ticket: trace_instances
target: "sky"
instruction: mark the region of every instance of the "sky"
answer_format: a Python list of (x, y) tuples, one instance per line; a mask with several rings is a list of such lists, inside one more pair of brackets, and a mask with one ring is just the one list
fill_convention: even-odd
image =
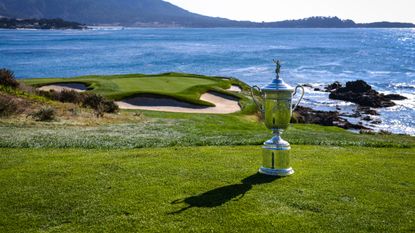
[(164, 0), (176, 5), (192, 12), (210, 16), (221, 17), (237, 20), (247, 20), (261, 22), (277, 21), (289, 19), (299, 19), (314, 16), (337, 16), (343, 19), (351, 19), (358, 23), (363, 23), (380, 21), (410, 22), (415, 23), (415, 0), (318, 0), (225, 0)]

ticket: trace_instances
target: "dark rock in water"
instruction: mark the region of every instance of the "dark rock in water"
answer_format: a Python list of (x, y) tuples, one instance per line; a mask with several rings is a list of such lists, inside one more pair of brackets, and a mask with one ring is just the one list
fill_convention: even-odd
[(389, 95), (385, 95), (385, 98), (392, 100), (403, 100), (407, 99), (407, 97), (399, 95), (400, 94), (387, 94)]
[(314, 87), (310, 84), (302, 84), (303, 87), (313, 88)]
[(341, 121), (335, 122), (335, 126), (337, 126), (341, 128), (348, 129), (349, 129), (370, 130), (370, 129), (366, 127), (361, 124), (353, 124), (344, 119), (339, 118), (341, 119)]
[(390, 107), (396, 105), (391, 99), (400, 98), (406, 98), (397, 94), (387, 95), (381, 94), (376, 91), (372, 89), (372, 87), (362, 80), (356, 80), (358, 81), (347, 82), (345, 87), (341, 87), (331, 92), (329, 96), (330, 99), (335, 99), (347, 101), (355, 103), (361, 106), (378, 108), (381, 107)]
[(369, 116), (366, 116), (362, 118), (362, 120), (366, 121), (370, 121), (373, 119)]
[(340, 113), (340, 116), (355, 118), (361, 117), (361, 113), (358, 111), (356, 111), (351, 114), (344, 113)]
[(379, 115), (379, 114), (376, 110), (372, 109), (369, 107), (358, 106), (357, 111), (360, 115), (360, 112), (365, 114), (372, 115)]
[(318, 111), (306, 107), (298, 106), (296, 110), (295, 111), (295, 117), (298, 123), (307, 123), (318, 124), (328, 126), (333, 126), (333, 122), (337, 120), (339, 116), (338, 112), (334, 112), (332, 111), (328, 112)]
[(347, 82), (346, 85), (345, 90), (350, 91), (357, 93), (361, 93), (368, 92), (372, 90), (372, 87), (365, 82), (366, 81), (360, 80), (355, 80), (357, 81)]
[(386, 130), (381, 130), (380, 129), (379, 134), (387, 135), (391, 135), (392, 133)]
[(379, 124), (383, 122), (379, 119), (377, 119), (370, 122), (373, 124)]
[(338, 112), (332, 111), (327, 112), (323, 111), (317, 111), (307, 107), (298, 106), (294, 113), (294, 116), (292, 120), (293, 123), (298, 123), (317, 124), (325, 126), (337, 126), (346, 129), (369, 129), (361, 125), (353, 124), (344, 119), (340, 117)]
[(327, 86), (325, 89), (327, 92), (330, 92), (334, 90), (338, 90), (337, 89), (342, 87), (342, 84), (339, 82), (337, 81)]
[(323, 91), (319, 88), (314, 88), (314, 91)]

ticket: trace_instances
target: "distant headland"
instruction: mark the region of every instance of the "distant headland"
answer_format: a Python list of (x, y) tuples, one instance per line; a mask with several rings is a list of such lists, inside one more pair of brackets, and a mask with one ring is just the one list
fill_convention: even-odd
[(410, 23), (390, 22), (385, 22), (363, 23), (356, 23), (352, 20), (343, 20), (337, 17), (310, 17), (305, 19), (293, 20), (287, 20), (283, 21), (266, 23), (262, 23), (263, 27), (282, 28), (414, 28), (415, 24)]
[(63, 21), (65, 20), (59, 19), (23, 19), (7, 18), (3, 17), (1, 18), (0, 19), (0, 28), (13, 29), (85, 29), (86, 27), (85, 25), (75, 22)]
[(162, 0), (102, 0), (98, 1), (94, 0), (70, 1), (42, 0), (22, 0), (16, 1), (4, 0), (0, 0), (0, 16), (11, 18), (26, 19), (55, 19), (60, 18), (67, 21), (77, 22), (88, 25), (101, 25), (135, 27), (180, 27), (201, 28), (224, 27), (255, 28), (414, 28), (415, 24), (411, 23), (389, 22), (361, 23), (356, 23), (351, 20), (343, 20), (337, 17), (311, 17), (303, 19), (279, 21), (277, 22), (263, 22), (239, 21), (216, 17), (211, 17), (193, 13)]
[[(415, 28), (415, 24), (408, 23), (388, 22), (362, 23), (356, 23), (351, 20), (342, 20), (337, 17), (311, 17), (309, 18), (294, 20), (288, 20), (276, 22), (265, 23), (241, 22), (240, 25), (226, 26), (222, 25), (216, 27), (231, 27), (262, 28)], [(85, 29), (89, 28), (85, 24), (57, 19), (20, 19), (0, 17), (0, 28), (11, 29)], [(166, 27), (187, 27), (174, 24), (142, 23), (138, 23), (134, 25), (127, 25), (125, 26), (138, 27), (157, 27), (161, 28)], [(204, 27), (206, 28), (210, 28), (214, 26)], [(106, 24), (106, 26), (111, 26), (113, 25)], [(114, 26), (119, 26), (118, 24)]]

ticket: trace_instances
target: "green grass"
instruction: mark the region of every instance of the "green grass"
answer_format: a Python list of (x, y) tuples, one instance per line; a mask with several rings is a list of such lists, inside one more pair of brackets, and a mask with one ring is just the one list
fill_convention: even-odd
[[(155, 147), (184, 146), (249, 145), (259, 145), (272, 136), (270, 131), (250, 116), (241, 114), (223, 115), (201, 114), (168, 113), (147, 111), (143, 113), (144, 117), (124, 123), (97, 124), (92, 126), (76, 125), (69, 125), (61, 122), (41, 123), (12, 123), (0, 122), (0, 147), (17, 148), (132, 148)], [(330, 145), (345, 146), (350, 145), (372, 147), (415, 147), (415, 137), (396, 135), (372, 135), (352, 133), (336, 127), (325, 127), (316, 125), (294, 124), (283, 134), (283, 138), (287, 140), (292, 144), (319, 145)], [(123, 112), (123, 114), (131, 114), (131, 119), (137, 111)]]
[(87, 85), (90, 92), (96, 93), (115, 100), (120, 100), (128, 97), (132, 97), (141, 94), (150, 94), (166, 96), (191, 103), (208, 106), (212, 106), (211, 103), (200, 100), (200, 95), (208, 91), (215, 91), (237, 97), (243, 99), (247, 99), (242, 95), (231, 92), (225, 90), (233, 84), (237, 85), (246, 90), (248, 86), (240, 81), (232, 78), (214, 77), (198, 75), (178, 73), (164, 73), (166, 74), (152, 75), (135, 74), (123, 75), (101, 76), (86, 76), (70, 78), (51, 78), (29, 79), (21, 80), (26, 84), (36, 86), (40, 86), (57, 83), (83, 83)]
[(40, 103), (47, 104), (53, 103), (53, 101), (45, 97), (41, 96), (18, 89), (7, 87), (0, 85), (0, 94), (6, 94), (20, 98), (27, 99), (25, 100), (31, 101), (35, 101)]
[(293, 176), (279, 179), (259, 176), (256, 172), (261, 162), (261, 152), (259, 146), (219, 147), (208, 147), (116, 150), (56, 149), (0, 149), (0, 232), (240, 232), (409, 232), (415, 230), (415, 149), (318, 146), (297, 146), (292, 148), (292, 165), (296, 172)]

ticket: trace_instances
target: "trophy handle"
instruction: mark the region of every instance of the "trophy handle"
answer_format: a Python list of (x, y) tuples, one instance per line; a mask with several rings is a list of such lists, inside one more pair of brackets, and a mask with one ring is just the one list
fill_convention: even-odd
[(300, 88), (302, 89), (302, 93), (298, 101), (295, 105), (293, 109), (291, 110), (294, 111), (300, 103), (304, 96), (305, 92), (304, 87), (300, 85), (297, 85), (294, 92), (293, 96), (295, 96), (299, 87)]
[(254, 96), (254, 90), (257, 90), (261, 95), (262, 97), (262, 92), (260, 88), (257, 86), (255, 85), (251, 87), (251, 95), (254, 102), (262, 113), (264, 112), (263, 106), (257, 102)]

